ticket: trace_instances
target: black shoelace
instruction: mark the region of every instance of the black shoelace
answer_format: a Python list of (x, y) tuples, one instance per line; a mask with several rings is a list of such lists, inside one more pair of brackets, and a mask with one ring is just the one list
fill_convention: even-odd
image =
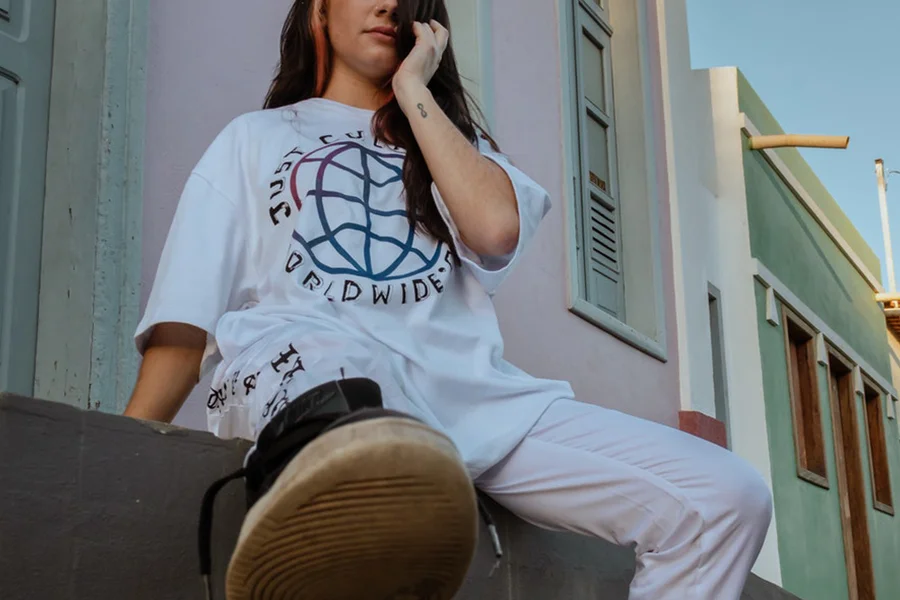
[(211, 577), (211, 544), (213, 513), (216, 496), (230, 482), (242, 478), (246, 475), (246, 468), (241, 468), (233, 473), (214, 482), (206, 491), (202, 501), (198, 531), (200, 569), (206, 595), (206, 600), (212, 600), (213, 596)]
[[(207, 600), (212, 600), (213, 596), (211, 576), (211, 540), (213, 515), (216, 496), (228, 483), (246, 476), (248, 469), (242, 468), (233, 473), (214, 482), (206, 491), (203, 498), (198, 529), (198, 537), (200, 569)], [(494, 519), (484, 500), (485, 496), (480, 490), (476, 490), (479, 513), (487, 527), (498, 565), (503, 556), (503, 551), (498, 532)]]

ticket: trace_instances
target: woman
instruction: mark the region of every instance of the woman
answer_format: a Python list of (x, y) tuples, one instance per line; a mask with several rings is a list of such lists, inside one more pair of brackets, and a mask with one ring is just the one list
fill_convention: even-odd
[(453, 598), (474, 550), (476, 503), (469, 482), (526, 520), (543, 527), (577, 532), (636, 547), (637, 570), (631, 589), (631, 599), (737, 599), (761, 546), (771, 517), (771, 498), (760, 476), (733, 454), (676, 430), (575, 400), (568, 383), (535, 379), (502, 360), (503, 346), (490, 296), (512, 268), (550, 206), (546, 192), (504, 158), (470, 115), (449, 42), (447, 11), (442, 0), (296, 0), (283, 30), (281, 64), (263, 111), (238, 117), (217, 137), (189, 178), (172, 226), (137, 341), (145, 361), (126, 415), (171, 421), (203, 370), (216, 366), (208, 419), (216, 435), (256, 439), (245, 471), (251, 507), (228, 573), (228, 598)]

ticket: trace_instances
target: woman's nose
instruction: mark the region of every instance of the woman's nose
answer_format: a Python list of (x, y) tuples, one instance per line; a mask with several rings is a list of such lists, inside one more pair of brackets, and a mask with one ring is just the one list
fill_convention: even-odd
[(391, 18), (396, 18), (398, 4), (397, 0), (380, 0), (377, 4), (376, 10), (379, 15), (390, 14)]

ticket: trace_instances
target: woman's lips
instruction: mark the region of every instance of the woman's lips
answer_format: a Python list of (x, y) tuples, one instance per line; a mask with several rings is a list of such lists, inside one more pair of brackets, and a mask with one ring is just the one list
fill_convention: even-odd
[(369, 34), (383, 42), (394, 44), (396, 41), (396, 32), (393, 28), (387, 27), (377, 27), (368, 31)]

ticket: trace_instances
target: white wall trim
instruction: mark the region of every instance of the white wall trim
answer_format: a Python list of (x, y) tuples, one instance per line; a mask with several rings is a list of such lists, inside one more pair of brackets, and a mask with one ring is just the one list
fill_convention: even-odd
[[(668, 303), (665, 297), (661, 240), (660, 204), (663, 200), (661, 186), (657, 174), (661, 156), (657, 134), (657, 101), (662, 105), (663, 97), (654, 97), (655, 79), (650, 57), (651, 35), (658, 35), (658, 31), (650, 31), (650, 0), (637, 0), (635, 7), (637, 15), (640, 61), (642, 75), (645, 128), (645, 154), (648, 173), (648, 196), (647, 200), (650, 216), (650, 230), (649, 249), (652, 261), (653, 292), (656, 300), (655, 304), (656, 330), (652, 339), (660, 351), (658, 355), (654, 355), (652, 346), (646, 350), (660, 360), (667, 361), (668, 333), (668, 323), (666, 309)], [(662, 69), (660, 64), (658, 85), (660, 89), (664, 88)], [(662, 41), (658, 41), (658, 52), (662, 54)], [(663, 139), (662, 147), (664, 152), (667, 144)], [(669, 165), (664, 162), (662, 166), (668, 169)]]
[(570, 297), (570, 311), (591, 323), (605, 330), (622, 341), (643, 352), (663, 362), (668, 362), (668, 353), (665, 345), (659, 341), (653, 339), (579, 297)]
[(95, 265), (90, 397), (92, 404), (107, 412), (123, 413), (137, 378), (140, 360), (134, 346), (134, 333), (139, 320), (142, 251), (143, 177), (146, 107), (146, 66), (148, 46), (150, 0), (107, 0), (108, 37), (106, 47), (106, 86), (101, 129), (104, 143), (100, 158), (100, 181), (97, 211), (97, 241)]
[[(762, 154), (786, 184), (794, 193), (804, 206), (838, 247), (874, 291), (880, 293), (884, 291), (880, 281), (868, 268), (824, 213), (809, 193), (803, 187), (786, 164), (774, 150), (768, 149), (757, 151)], [(743, 124), (742, 131), (749, 136), (753, 137), (761, 135), (760, 131), (753, 123), (746, 114), (742, 114)]]
[(139, 318), (143, 186), (142, 179), (143, 163), (149, 0), (71, 0), (57, 3), (49, 134), (46, 193), (34, 394), (41, 398), (111, 413), (122, 413), (134, 384), (140, 360), (131, 339)]
[[(681, 202), (678, 174), (676, 167), (676, 160), (672, 82), (673, 76), (670, 60), (669, 42), (666, 8), (664, 0), (656, 0), (656, 6), (660, 69), (662, 81), (661, 92), (666, 169), (670, 222), (672, 262), (674, 289), (673, 293), (676, 330), (676, 350), (678, 358), (679, 380), (679, 397), (681, 410), (692, 410), (695, 400), (689, 355), (690, 345), (687, 329), (689, 322), (687, 306), (688, 302), (683, 267), (685, 262), (682, 238), (681, 211)], [(723, 347), (726, 365), (728, 362), (728, 348), (727, 344)], [(687, 33), (680, 28), (676, 32), (675, 39)], [(726, 368), (725, 389), (729, 389), (729, 376)], [(723, 314), (723, 330), (727, 327), (724, 321), (725, 309), (720, 307)], [(729, 428), (729, 440), (731, 440), (730, 423), (726, 423)], [(686, 201), (691, 202), (690, 196)]]
[(865, 390), (862, 370), (859, 364), (855, 364), (852, 373), (853, 376), (854, 390), (857, 396), (864, 398), (865, 394)]
[(820, 330), (816, 335), (816, 355), (818, 364), (822, 366), (827, 366), (829, 362), (829, 359), (826, 340), (824, 335)]
[(893, 396), (898, 396), (897, 392), (891, 382), (868, 364), (856, 350), (835, 332), (811, 309), (804, 303), (766, 267), (758, 260), (754, 260), (755, 266), (754, 276), (764, 285), (773, 290), (776, 295), (795, 313), (806, 321), (811, 327), (824, 336), (828, 344), (841, 352), (852, 362), (856, 365), (885, 392)]
[[(769, 445), (763, 368), (760, 350), (760, 335), (764, 334), (755, 318), (750, 320), (747, 315), (756, 315), (759, 308), (748, 224), (746, 179), (737, 69), (730, 67), (709, 69), (707, 78), (690, 69), (690, 54), (688, 40), (683, 38), (683, 64), (669, 79), (676, 105), (673, 117), (685, 132), (685, 139), (675, 145), (679, 153), (696, 151), (696, 127), (706, 119), (711, 119), (712, 137), (710, 141), (714, 172), (706, 182), (701, 176), (692, 186), (689, 182), (682, 193), (687, 204), (698, 200), (697, 193), (714, 193), (716, 212), (709, 243), (716, 250), (703, 254), (700, 265), (706, 263), (705, 279), (715, 282), (723, 292), (722, 305), (728, 369), (729, 413), (734, 451), (747, 460), (760, 472), (770, 488), (774, 488), (772, 464), (776, 460)], [(780, 586), (783, 578), (779, 547), (780, 518), (774, 514), (764, 546), (754, 568), (754, 573)], [(687, 36), (687, 16), (684, 4), (656, 0), (672, 37)], [(701, 98), (708, 93), (712, 112), (695, 113), (702, 107), (690, 90)], [(678, 42), (674, 41), (662, 51), (673, 61), (678, 55)], [(688, 260), (681, 266), (685, 270), (699, 268), (697, 262)], [(687, 295), (692, 304), (702, 302), (700, 297)], [(681, 234), (688, 240), (691, 232), (688, 226)], [(688, 334), (679, 324), (678, 338)], [(697, 353), (692, 353), (687, 360), (696, 360)], [(704, 327), (698, 320), (693, 327)], [(703, 382), (691, 382), (697, 388)]]
[(766, 318), (768, 323), (773, 326), (778, 326), (780, 322), (779, 319), (778, 308), (774, 291), (770, 286), (766, 291)]

